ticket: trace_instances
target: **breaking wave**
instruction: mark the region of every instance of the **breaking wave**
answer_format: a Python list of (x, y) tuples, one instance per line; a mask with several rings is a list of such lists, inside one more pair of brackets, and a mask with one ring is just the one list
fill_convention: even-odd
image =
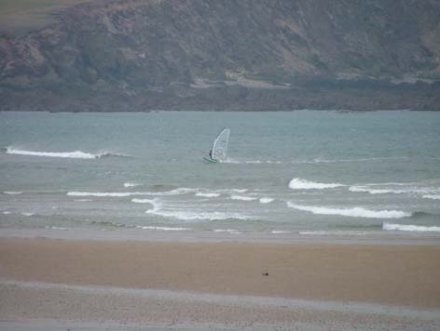
[(122, 185), (126, 188), (136, 187), (141, 185), (141, 184), (129, 182), (127, 182)]
[(423, 195), (423, 198), (428, 199), (436, 200), (440, 200), (440, 195), (433, 195), (427, 194), (429, 195)]
[(145, 230), (164, 231), (186, 231), (191, 230), (190, 228), (182, 227), (173, 227), (155, 226), (135, 226), (135, 228)]
[(20, 191), (4, 191), (3, 194), (8, 195), (20, 195), (24, 192)]
[(210, 192), (198, 192), (194, 195), (200, 197), (212, 198), (219, 197), (220, 195), (220, 193)]
[(296, 190), (300, 190), (301, 189), (305, 190), (310, 189), (327, 189), (341, 187), (345, 186), (345, 185), (337, 183), (324, 183), (314, 182), (299, 178), (293, 178), (289, 183), (289, 188)]
[(314, 214), (323, 215), (334, 215), (351, 217), (372, 218), (378, 218), (395, 219), (407, 217), (411, 217), (412, 213), (396, 210), (370, 210), (362, 207), (344, 208), (333, 208), (318, 206), (308, 206), (298, 205), (291, 202), (287, 202), (287, 206), (297, 210), (310, 212)]
[(130, 157), (127, 155), (121, 154), (119, 153), (105, 152), (94, 154), (81, 151), (80, 150), (68, 152), (57, 152), (37, 151), (33, 151), (17, 149), (10, 147), (5, 147), (5, 153), (7, 154), (27, 156), (59, 158), (85, 159), (98, 159), (106, 157)]
[(67, 192), (67, 196), (84, 197), (119, 197), (142, 196), (169, 196), (180, 195), (194, 192), (197, 189), (183, 188), (178, 188), (170, 191), (158, 192), (93, 192), (71, 191)]
[(397, 224), (387, 223), (383, 223), (383, 230), (388, 231), (395, 231), (416, 232), (440, 232), (440, 227), (438, 226), (429, 226), (411, 225)]
[(154, 207), (146, 211), (145, 213), (159, 216), (167, 218), (171, 218), (180, 220), (185, 221), (191, 221), (206, 220), (210, 221), (221, 220), (235, 219), (240, 220), (247, 220), (250, 218), (247, 216), (239, 213), (227, 212), (219, 212), (217, 211), (213, 212), (203, 211), (181, 210), (167, 210), (164, 206), (163, 201), (157, 198), (147, 201), (146, 199), (144, 203), (149, 203)]
[[(349, 191), (357, 193), (368, 193), (373, 195), (384, 194), (421, 194), (425, 193), (438, 192), (438, 189), (431, 188), (427, 187), (423, 188), (424, 187), (414, 187), (392, 188), (379, 188), (376, 186), (383, 185), (388, 185), (386, 184), (369, 184), (367, 185), (355, 185), (349, 187)], [(403, 186), (407, 184), (387, 184), (390, 185)], [(423, 198), (430, 196), (435, 196), (433, 195), (424, 195)]]
[(259, 199), (255, 197), (243, 196), (237, 195), (233, 195), (229, 198), (233, 200), (248, 201), (253, 201)]
[(259, 199), (259, 202), (262, 204), (267, 204), (273, 202), (274, 200), (273, 198), (263, 197)]
[(214, 229), (213, 232), (218, 233), (224, 233), (233, 234), (238, 235), (236, 234), (241, 234), (241, 232), (235, 229), (231, 229), (227, 228), (229, 229)]

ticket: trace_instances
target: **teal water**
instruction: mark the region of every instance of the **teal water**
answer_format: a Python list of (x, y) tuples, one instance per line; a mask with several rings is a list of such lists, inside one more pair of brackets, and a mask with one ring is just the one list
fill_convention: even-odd
[[(330, 111), (298, 111), (292, 112), (172, 112), (128, 113), (30, 113), (0, 112), (0, 229), (22, 229), (56, 231), (111, 232), (116, 235), (128, 230), (147, 235), (154, 232), (193, 233), (210, 233), (229, 236), (264, 235), (275, 237), (288, 234), (309, 236), (315, 234), (362, 235), (366, 234), (409, 235), (440, 235), (440, 113), (399, 111), (387, 112), (341, 113)], [(226, 126), (231, 129), (228, 160), (220, 164), (208, 164), (203, 161), (217, 133)]]

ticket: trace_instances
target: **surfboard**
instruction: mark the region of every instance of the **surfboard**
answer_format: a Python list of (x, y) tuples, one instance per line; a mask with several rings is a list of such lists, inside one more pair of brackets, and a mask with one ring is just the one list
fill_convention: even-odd
[(217, 163), (220, 161), (207, 157), (203, 157), (204, 160), (209, 163)]

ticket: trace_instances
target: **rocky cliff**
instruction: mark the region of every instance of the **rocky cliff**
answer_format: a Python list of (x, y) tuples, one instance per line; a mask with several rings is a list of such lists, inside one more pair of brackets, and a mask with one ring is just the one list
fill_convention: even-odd
[(19, 36), (4, 33), (0, 38), (0, 110), (103, 111), (142, 111), (154, 109), (248, 110), (321, 109), (440, 109), (440, 0), (147, 0), (94, 0), (55, 11), (50, 24)]

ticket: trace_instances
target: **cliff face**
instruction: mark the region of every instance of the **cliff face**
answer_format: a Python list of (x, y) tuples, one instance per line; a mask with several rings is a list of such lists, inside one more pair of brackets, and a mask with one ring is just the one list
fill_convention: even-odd
[(339, 109), (440, 109), (440, 2), (436, 0), (221, 0), (96, 0), (68, 8), (54, 14), (57, 22), (20, 37), (2, 36), (0, 42), (0, 109), (47, 110), (114, 110), (185, 109), (253, 109), (259, 110), (308, 108)]

